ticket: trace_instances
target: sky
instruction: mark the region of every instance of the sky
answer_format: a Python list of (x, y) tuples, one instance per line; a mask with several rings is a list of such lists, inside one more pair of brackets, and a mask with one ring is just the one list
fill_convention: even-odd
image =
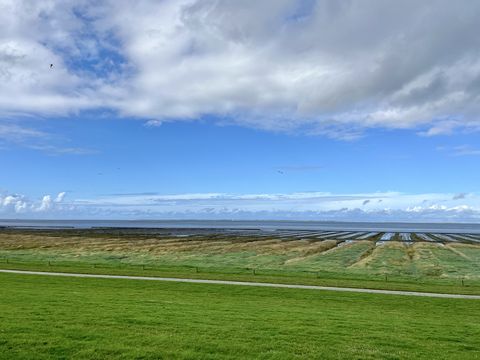
[(438, 0), (390, 2), (379, 0), (284, 0), (266, 1), (204, 0), (28, 1), (0, 0), (0, 219), (276, 219), (360, 221), (425, 221), (480, 222), (480, 22), (480, 3), (464, 0), (454, 2)]

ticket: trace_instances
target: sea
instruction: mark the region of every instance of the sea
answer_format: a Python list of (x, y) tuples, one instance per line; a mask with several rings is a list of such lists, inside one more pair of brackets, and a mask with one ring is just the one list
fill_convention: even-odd
[(234, 220), (25, 220), (0, 220), (0, 227), (46, 229), (66, 229), (123, 228), (173, 229), (237, 229), (271, 231), (283, 230), (344, 231), (367, 231), (390, 232), (447, 233), (473, 233), (480, 234), (480, 224), (464, 223), (416, 223), (394, 222), (346, 222), (324, 221), (289, 221), (267, 220), (250, 220), (246, 221)]

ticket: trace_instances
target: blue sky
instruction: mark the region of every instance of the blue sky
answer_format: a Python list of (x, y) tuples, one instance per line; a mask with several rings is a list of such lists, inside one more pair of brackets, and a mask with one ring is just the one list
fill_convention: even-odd
[(480, 143), (478, 134), (424, 138), (409, 131), (372, 130), (362, 138), (352, 141), (341, 141), (318, 136), (279, 134), (234, 126), (217, 126), (206, 119), (200, 122), (168, 123), (158, 127), (148, 127), (140, 122), (112, 117), (97, 119), (92, 115), (67, 119), (46, 119), (37, 129), (51, 132), (56, 147), (75, 148), (79, 153), (58, 153), (54, 150), (31, 149), (20, 144), (9, 144), (8, 148), (2, 150), (1, 167), (5, 169), (15, 169), (14, 174), (7, 172), (1, 177), (4, 188), (16, 188), (19, 192), (38, 197), (45, 192), (54, 193), (60, 189), (79, 196), (95, 196), (118, 193), (158, 192), (164, 194), (214, 192), (239, 193), (288, 193), (300, 191), (319, 191), (337, 193), (351, 193), (397, 191), (408, 193), (437, 192), (475, 192), (480, 181), (479, 154), (462, 154), (460, 149), (467, 144)]
[[(236, 3), (229, 1), (172, 1), (64, 2), (38, 3), (1, 0), (0, 79), (0, 218), (244, 218), (393, 221), (479, 221), (480, 129), (477, 86), (480, 82), (480, 45), (472, 34), (479, 30), (473, 14), (480, 14), (480, 7), (466, 1), (455, 7), (441, 1), (411, 2), (384, 7), (383, 2), (311, 2), (289, 1)], [(455, 11), (458, 21), (444, 22)]]

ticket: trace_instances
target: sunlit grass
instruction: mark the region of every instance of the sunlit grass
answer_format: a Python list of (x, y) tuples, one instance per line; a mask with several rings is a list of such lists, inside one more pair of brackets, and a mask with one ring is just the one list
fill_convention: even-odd
[(53, 359), (113, 358), (128, 359), (136, 358), (149, 359), (228, 359), (251, 358), (276, 359), (312, 358), (333, 359), (359, 358), (364, 359), (396, 359), (405, 358), (436, 359), (475, 358), (480, 356), (480, 324), (476, 319), (480, 318), (479, 308), (474, 300), (436, 299), (381, 295), (321, 292), (304, 290), (237, 287), (219, 285), (185, 284), (123, 280), (52, 278), (41, 276), (0, 274), (0, 359)]

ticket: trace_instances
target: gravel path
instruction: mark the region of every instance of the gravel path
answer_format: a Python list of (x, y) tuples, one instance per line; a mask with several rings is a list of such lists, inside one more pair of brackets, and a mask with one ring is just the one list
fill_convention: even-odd
[(304, 285), (284, 284), (249, 282), (236, 281), (216, 280), (191, 279), (159, 277), (132, 276), (112, 275), (89, 274), (71, 273), (48, 272), (17, 270), (6, 270), (0, 269), (0, 273), (4, 273), (30, 275), (57, 276), (62, 277), (96, 278), (105, 279), (122, 279), (135, 280), (160, 281), (205, 284), (212, 284), (245, 286), (264, 287), (297, 289), (316, 290), (344, 292), (396, 295), (442, 298), (469, 299), (473, 299), (480, 300), (480, 295), (465, 295), (455, 294), (433, 293), (408, 291), (386, 290), (381, 290), (358, 288), (349, 288), (324, 286)]

